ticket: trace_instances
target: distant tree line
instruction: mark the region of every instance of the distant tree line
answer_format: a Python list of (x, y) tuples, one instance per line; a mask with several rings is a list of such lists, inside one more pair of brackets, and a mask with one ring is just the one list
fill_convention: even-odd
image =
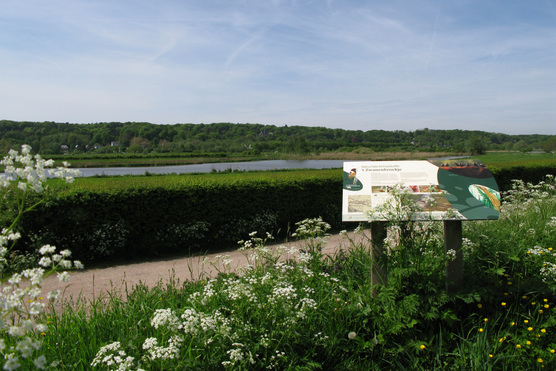
[(21, 122), (0, 120), (0, 154), (28, 143), (40, 154), (64, 154), (127, 152), (125, 153), (155, 153), (218, 152), (251, 154), (272, 153), (294, 153), (298, 154), (343, 151), (449, 151), (479, 154), (487, 150), (510, 150), (529, 151), (535, 149), (554, 151), (556, 147), (556, 136), (544, 135), (512, 135), (479, 131), (453, 130), (434, 130), (426, 129), (411, 131), (363, 130), (350, 130), (300, 126), (225, 123), (160, 125), (143, 122), (116, 122), (81, 124), (46, 122)]

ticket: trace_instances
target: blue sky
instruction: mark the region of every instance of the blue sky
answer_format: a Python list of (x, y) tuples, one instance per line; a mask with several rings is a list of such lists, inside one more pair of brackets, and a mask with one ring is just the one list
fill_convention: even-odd
[(84, 123), (116, 121), (143, 121), (161, 124), (225, 122), (315, 126), (359, 130), (463, 129), (514, 134), (556, 134), (556, 0), (436, 0), (432, 1), (278, 0), (159, 0), (30, 1), (0, 0), (0, 119)]

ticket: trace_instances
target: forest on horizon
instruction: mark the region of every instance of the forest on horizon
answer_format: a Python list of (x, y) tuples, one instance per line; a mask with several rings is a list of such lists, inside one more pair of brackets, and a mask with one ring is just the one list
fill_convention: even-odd
[(479, 131), (422, 129), (413, 131), (389, 130), (350, 130), (303, 126), (280, 126), (260, 124), (240, 123), (186, 124), (163, 125), (141, 122), (116, 122), (83, 124), (0, 120), (0, 153), (6, 153), (11, 149), (17, 149), (23, 144), (30, 144), (36, 152), (43, 154), (73, 154), (94, 153), (98, 154), (118, 152), (135, 153), (237, 153), (257, 155), (263, 153), (297, 153), (348, 152), (363, 148), (372, 151), (442, 151), (480, 153), (486, 150), (507, 150), (520, 151), (543, 150), (550, 153), (556, 149), (556, 136), (539, 134), (525, 135), (514, 135)]

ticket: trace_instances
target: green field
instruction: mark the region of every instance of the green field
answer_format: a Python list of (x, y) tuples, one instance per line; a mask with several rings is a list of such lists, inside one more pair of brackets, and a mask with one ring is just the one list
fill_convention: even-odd
[(556, 167), (556, 153), (533, 153), (511, 152), (487, 152), (487, 154), (475, 156), (488, 166), (491, 165), (502, 167), (531, 164), (531, 163), (543, 165), (552, 165)]

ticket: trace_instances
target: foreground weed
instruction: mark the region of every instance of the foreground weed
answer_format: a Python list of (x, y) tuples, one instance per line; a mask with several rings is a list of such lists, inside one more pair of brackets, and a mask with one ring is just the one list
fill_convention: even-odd
[[(0, 276), (1, 280), (0, 303), (0, 352), (3, 357), (2, 362), (4, 370), (13, 370), (22, 367), (44, 369), (49, 362), (41, 350), (42, 345), (41, 336), (50, 331), (48, 321), (44, 321), (45, 308), (53, 304), (59, 295), (59, 290), (54, 290), (46, 294), (46, 302), (41, 291), (41, 284), (44, 278), (58, 271), (58, 279), (66, 283), (69, 279), (68, 269), (83, 268), (82, 262), (69, 260), (72, 253), (68, 250), (56, 251), (55, 246), (45, 245), (38, 250), (38, 266), (24, 269), (20, 272), (13, 270), (19, 254), (14, 248), (16, 241), (22, 237), (17, 230), (18, 222), (24, 214), (36, 208), (42, 201), (38, 201), (28, 205), (27, 198), (30, 193), (40, 194), (45, 191), (44, 182), (49, 174), (71, 183), (76, 172), (67, 169), (67, 164), (57, 169), (49, 170), (45, 169), (53, 166), (53, 160), (44, 160), (39, 155), (31, 156), (31, 146), (23, 145), (20, 153), (12, 150), (0, 163), (5, 166), (4, 174), (0, 176), (1, 201), (15, 205), (14, 210), (4, 210), (5, 213), (15, 215), (14, 219), (2, 228), (0, 235)], [(11, 273), (6, 282), (3, 278)]]

